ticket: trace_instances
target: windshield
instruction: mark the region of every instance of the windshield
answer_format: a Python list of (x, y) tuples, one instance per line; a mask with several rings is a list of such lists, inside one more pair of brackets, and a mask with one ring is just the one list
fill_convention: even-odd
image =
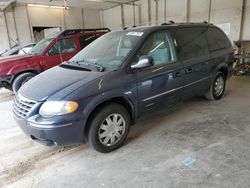
[(81, 51), (75, 56), (71, 59), (72, 63), (76, 62), (77, 63), (81, 62), (83, 63), (87, 63), (94, 64), (107, 68), (116, 68), (123, 63), (123, 62), (129, 54), (134, 48), (138, 43), (143, 34), (142, 32), (141, 32), (140, 32), (118, 31), (120, 32), (114, 32), (106, 34), (96, 40), (89, 45)]
[(18, 52), (20, 47), (15, 47), (11, 49), (2, 54), (1, 56), (5, 57), (18, 54)]
[(33, 47), (29, 52), (29, 54), (36, 55), (36, 54), (40, 54), (44, 51), (54, 38), (46, 38), (42, 40)]

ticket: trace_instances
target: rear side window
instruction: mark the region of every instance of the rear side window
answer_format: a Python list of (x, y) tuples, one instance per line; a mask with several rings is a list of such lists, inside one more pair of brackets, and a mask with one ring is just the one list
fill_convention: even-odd
[(202, 28), (194, 27), (192, 28), (182, 28), (176, 29), (171, 31), (172, 36), (173, 36), (176, 47), (176, 49), (181, 60), (182, 59), (189, 59), (202, 56), (208, 54), (209, 52), (208, 45), (206, 37), (206, 32), (207, 28)]
[(79, 37), (79, 41), (81, 49), (83, 49), (84, 48), (96, 39), (96, 36), (95, 35), (92, 35), (88, 36), (81, 36)]
[(207, 37), (209, 49), (211, 51), (215, 51), (230, 47), (231, 45), (230, 41), (228, 39), (224, 33), (220, 30), (216, 28), (209, 28), (207, 32)]

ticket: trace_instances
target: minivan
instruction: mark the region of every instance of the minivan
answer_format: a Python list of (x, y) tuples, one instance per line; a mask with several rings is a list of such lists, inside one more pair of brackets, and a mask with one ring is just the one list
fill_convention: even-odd
[(161, 109), (170, 109), (178, 103), (196, 95), (204, 95), (210, 100), (220, 100), (224, 93), (227, 79), (231, 77), (233, 70), (233, 48), (228, 38), (221, 29), (211, 24), (203, 23), (172, 23), (159, 26), (140, 27), (108, 33), (99, 38), (89, 45), (68, 61), (66, 61), (60, 65), (42, 73), (22, 86), (15, 98), (13, 110), (15, 119), (23, 131), (33, 140), (48, 146), (67, 145), (81, 143), (86, 139), (95, 150), (105, 153), (119, 148), (125, 140), (130, 130), (130, 126), (135, 124), (136, 120), (144, 116), (149, 115)]

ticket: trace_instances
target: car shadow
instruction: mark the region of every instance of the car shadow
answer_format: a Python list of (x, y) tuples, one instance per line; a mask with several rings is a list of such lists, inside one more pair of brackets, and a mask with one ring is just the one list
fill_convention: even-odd
[[(140, 138), (147, 134), (154, 129), (157, 129), (157, 127), (166, 126), (166, 124), (161, 124), (169, 118), (173, 118), (180, 117), (181, 114), (188, 109), (192, 108), (192, 111), (199, 111), (199, 107), (200, 108), (210, 102), (214, 103), (212, 102), (214, 101), (209, 101), (203, 96), (197, 96), (181, 103), (174, 108), (170, 111), (165, 109), (160, 111), (160, 112), (152, 114), (151, 116), (147, 116), (146, 118), (140, 119), (136, 122), (136, 124), (132, 126), (129, 134), (124, 144), (125, 145), (129, 144), (130, 142), (134, 142), (135, 140)], [(232, 94), (234, 90), (230, 89), (226, 89), (224, 97), (226, 97)]]
[(161, 123), (167, 119), (165, 118), (171, 118), (172, 116), (174, 117), (176, 116), (189, 105), (191, 105), (191, 103), (196, 102), (204, 103), (206, 100), (202, 97), (197, 97), (193, 98), (187, 102), (183, 102), (183, 103), (177, 105), (176, 107), (171, 109), (172, 110), (165, 109), (161, 110), (158, 112), (144, 118), (140, 119), (132, 126), (129, 134), (124, 145), (126, 145), (130, 143), (131, 142), (133, 142), (141, 137), (156, 128), (161, 126), (165, 126), (165, 125)]

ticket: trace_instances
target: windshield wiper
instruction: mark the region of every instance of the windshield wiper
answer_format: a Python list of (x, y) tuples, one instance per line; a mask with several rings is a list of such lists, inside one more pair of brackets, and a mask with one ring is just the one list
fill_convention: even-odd
[(91, 70), (89, 67), (88, 69), (86, 65), (85, 67), (80, 65), (76, 63), (72, 63), (72, 61), (64, 61), (63, 63), (58, 66), (65, 67), (70, 67), (75, 69), (75, 68), (79, 69), (83, 69), (88, 71), (92, 71)]
[(70, 62), (75, 63), (79, 65), (85, 65), (95, 67), (99, 72), (103, 72), (105, 69), (106, 68), (102, 66), (97, 64), (98, 63), (91, 63), (84, 60), (76, 60), (72, 61), (69, 61), (70, 64)]

